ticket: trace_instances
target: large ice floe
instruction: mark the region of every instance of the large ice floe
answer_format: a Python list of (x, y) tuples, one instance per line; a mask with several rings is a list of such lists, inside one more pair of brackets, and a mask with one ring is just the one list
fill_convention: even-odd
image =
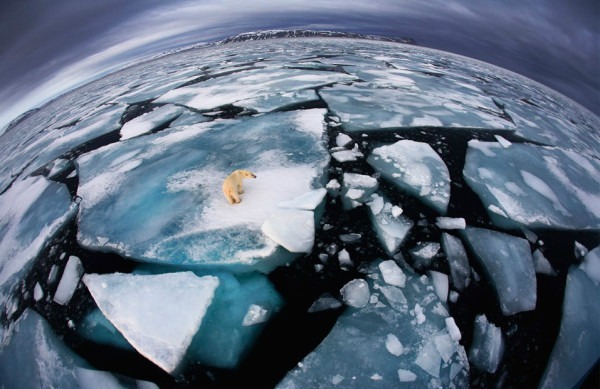
[(533, 228), (579, 229), (600, 230), (600, 162), (596, 159), (568, 150), (524, 144), (517, 144), (505, 149), (497, 143), (474, 141), (469, 142), (464, 171), (464, 177), (469, 186), (477, 193), (487, 209), (488, 214), (495, 224), (507, 228), (515, 228), (522, 226)]
[[(508, 71), (452, 54), (390, 42), (331, 38), (257, 41), (205, 46), (168, 54), (113, 73), (58, 98), (15, 121), (0, 137), (0, 387), (335, 387), (344, 388), (449, 387), (572, 387), (596, 381), (598, 375), (600, 255), (600, 118), (550, 90)], [(244, 181), (240, 204), (230, 205), (220, 189), (225, 178), (236, 169), (250, 170), (257, 178)]]
[[(462, 387), (468, 383), (469, 369), (466, 353), (462, 345), (452, 338), (444, 320), (449, 316), (445, 306), (432, 291), (433, 287), (429, 278), (412, 273), (403, 277), (392, 276), (403, 272), (393, 263), (376, 261), (369, 268), (366, 281), (361, 279), (351, 281), (343, 288), (342, 293), (354, 297), (345, 302), (350, 306), (340, 317), (331, 332), (315, 350), (307, 356), (279, 383), (278, 388), (315, 388), (348, 387), (358, 388), (373, 387), (391, 388), (409, 384), (415, 387)], [(397, 283), (399, 277), (405, 279), (405, 283)]]
[[(324, 110), (314, 110), (278, 113), (268, 116), (219, 121), (175, 128), (146, 137), (113, 144), (84, 155), (77, 160), (80, 182), (78, 194), (81, 198), (78, 241), (87, 247), (114, 251), (139, 260), (183, 265), (226, 266), (239, 270), (245, 268), (269, 269), (288, 259), (284, 249), (277, 249), (278, 243), (294, 252), (310, 252), (314, 235), (313, 210), (291, 211), (278, 208), (280, 202), (289, 201), (318, 187), (329, 156), (322, 144)], [(221, 192), (221, 183), (230, 172), (241, 168), (254, 172), (258, 178), (244, 184), (245, 193), (240, 204), (230, 205)], [(292, 240), (289, 245), (281, 240), (281, 229), (270, 229), (271, 225), (286, 225), (297, 233), (282, 239)]]

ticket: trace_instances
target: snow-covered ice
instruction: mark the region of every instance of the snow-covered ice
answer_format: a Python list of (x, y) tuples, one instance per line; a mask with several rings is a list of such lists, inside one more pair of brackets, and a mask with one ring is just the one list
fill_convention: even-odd
[(448, 169), (442, 159), (427, 143), (417, 142), (410, 140), (401, 140), (393, 144), (379, 147), (373, 150), (367, 161), (387, 179), (399, 188), (414, 196), (441, 214), (445, 215), (450, 197), (450, 178)]
[(493, 207), (500, 212), (487, 212), (494, 224), (504, 228), (517, 228), (525, 226), (530, 228), (581, 229), (600, 230), (600, 162), (583, 154), (568, 150), (552, 147), (544, 147), (527, 144), (514, 144), (509, 148), (504, 148), (494, 142), (484, 142), (473, 140), (469, 142), (463, 175), (468, 185), (476, 192), (486, 208)]
[(169, 373), (175, 373), (180, 364), (210, 305), (219, 282), (218, 278), (209, 276), (199, 277), (190, 272), (153, 275), (133, 275), (116, 273), (103, 275), (89, 274), (84, 276), (83, 280), (102, 312), (119, 330), (138, 352)]
[(309, 253), (312, 249), (314, 242), (315, 227), (314, 220), (314, 213), (310, 211), (290, 209), (281, 209), (275, 211), (266, 219), (261, 228), (262, 232), (276, 243), (282, 246), (287, 250), (293, 253)]
[(377, 179), (367, 175), (352, 173), (344, 173), (341, 194), (343, 205), (344, 203), (344, 208), (348, 210), (364, 204), (378, 188), (379, 184)]
[(533, 261), (528, 241), (511, 235), (486, 229), (467, 227), (464, 231), (465, 241), (485, 270), (497, 294), (502, 311), (506, 316), (535, 309), (537, 298), (537, 285)]
[(145, 134), (173, 120), (184, 112), (184, 108), (170, 104), (168, 104), (163, 106), (155, 108), (153, 111), (146, 113), (131, 120), (124, 124), (120, 131), (121, 136), (121, 140), (125, 140)]

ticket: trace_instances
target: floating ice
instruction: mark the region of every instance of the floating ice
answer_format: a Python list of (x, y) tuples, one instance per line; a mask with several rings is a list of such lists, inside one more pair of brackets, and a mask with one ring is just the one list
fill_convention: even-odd
[(344, 301), (348, 305), (353, 307), (360, 308), (364, 307), (368, 304), (371, 294), (367, 282), (361, 279), (354, 279), (344, 285), (340, 291)]
[(343, 305), (339, 301), (328, 293), (322, 295), (309, 307), (308, 312), (311, 313), (318, 312), (331, 309), (336, 309), (341, 307)]
[(158, 103), (173, 103), (183, 105), (199, 110), (210, 110), (222, 106), (232, 104), (262, 111), (267, 111), (299, 101), (310, 101), (314, 96), (309, 92), (293, 95), (286, 99), (285, 94), (341, 81), (352, 81), (354, 77), (342, 73), (268, 67), (263, 69), (255, 69), (242, 71), (221, 77), (213, 78), (203, 82), (171, 90), (154, 101)]
[(535, 309), (537, 297), (536, 278), (529, 244), (526, 240), (503, 233), (479, 228), (467, 227), (464, 231), (465, 241), (485, 269), (498, 297), (502, 311), (506, 316)]
[(313, 211), (317, 209), (323, 202), (325, 196), (327, 192), (325, 188), (320, 188), (305, 193), (293, 199), (282, 202), (278, 204), (278, 208), (290, 208), (294, 209), (303, 210)]
[(435, 292), (438, 297), (441, 301), (445, 303), (447, 302), (449, 287), (448, 277), (446, 274), (435, 271), (428, 271), (429, 275), (432, 280), (434, 287)]
[(504, 341), (501, 329), (488, 321), (486, 315), (478, 315), (475, 319), (474, 325), (473, 342), (469, 351), (469, 361), (480, 370), (490, 373), (495, 373), (501, 361), (504, 350)]
[(441, 214), (445, 215), (450, 197), (450, 181), (449, 172), (444, 162), (439, 156), (428, 144), (409, 140), (401, 140), (393, 144), (376, 148), (367, 159), (368, 163), (381, 172), (383, 176), (399, 188), (418, 198), (425, 204), (431, 207)]
[(489, 143), (473, 140), (469, 142), (463, 175), (468, 185), (476, 192), (486, 208), (494, 207), (500, 212), (488, 212), (490, 218), (494, 224), (504, 228), (517, 228), (525, 226), (531, 228), (586, 229), (600, 229), (600, 162), (583, 154), (557, 148), (535, 146), (528, 144), (515, 144), (506, 149), (495, 143)]
[(353, 263), (347, 250), (343, 249), (338, 253), (338, 259), (340, 266), (348, 268), (353, 266)]
[(385, 282), (390, 285), (400, 287), (404, 287), (406, 280), (406, 276), (400, 267), (392, 260), (387, 260), (379, 263), (379, 269)]
[(447, 233), (442, 233), (441, 240), (441, 246), (447, 258), (450, 269), (452, 283), (455, 288), (460, 291), (464, 290), (468, 285), (470, 281), (470, 276), (471, 272), (466, 251), (460, 239)]
[(342, 133), (339, 133), (336, 137), (336, 145), (339, 147), (345, 147), (347, 146), (353, 141), (351, 137), (346, 134)]
[[(430, 284), (427, 277), (422, 281), (414, 274), (407, 275), (406, 286), (402, 289), (405, 294), (405, 303), (391, 302), (388, 297), (396, 294), (384, 293), (385, 288), (400, 289), (385, 283), (378, 277), (380, 261), (375, 261), (366, 269), (367, 275), (365, 288), (380, 296), (361, 308), (354, 308), (344, 311), (328, 335), (317, 348), (308, 355), (278, 384), (277, 388), (322, 388), (331, 387), (332, 379), (337, 376), (345, 378), (341, 385), (351, 378), (351, 386), (359, 388), (382, 387), (398, 387), (403, 382), (414, 382), (414, 387), (425, 387), (434, 382), (448, 386), (464, 387), (468, 385), (468, 363), (466, 353), (461, 345), (452, 340), (446, 328), (445, 316), (431, 313), (437, 304), (441, 304), (435, 295), (426, 290), (422, 282)], [(407, 307), (419, 304), (427, 320), (416, 327)], [(382, 378), (375, 383), (372, 378), (375, 373)]]
[(455, 341), (460, 341), (462, 337), (460, 330), (456, 324), (454, 318), (452, 317), (448, 317), (446, 318), (445, 319), (446, 327), (451, 338)]
[(259, 113), (263, 113), (270, 112), (297, 104), (314, 102), (319, 100), (319, 97), (313, 89), (306, 89), (297, 91), (280, 93), (267, 95), (263, 95), (258, 97), (238, 101), (235, 105), (250, 109)]
[(497, 141), (503, 148), (507, 148), (511, 146), (512, 144), (512, 143), (503, 137), (499, 135), (494, 135), (494, 136)]
[(66, 186), (48, 180), (39, 176), (15, 182), (7, 191), (0, 196), (0, 305), (4, 305), (9, 290), (15, 286), (22, 274), (27, 271), (42, 249), (58, 230), (68, 222), (75, 214), (77, 208), (71, 201), (71, 197)]
[(44, 292), (39, 282), (36, 282), (35, 286), (34, 287), (34, 299), (36, 302), (41, 300), (44, 296)]
[(588, 252), (585, 256), (583, 261), (580, 266), (580, 267), (595, 284), (600, 284), (600, 245), (594, 249)]
[(534, 268), (536, 273), (554, 276), (557, 274), (550, 263), (539, 249), (536, 249), (532, 255), (534, 263)]
[(361, 205), (366, 202), (369, 198), (378, 188), (378, 183), (377, 179), (367, 175), (352, 173), (344, 173), (343, 178), (343, 184), (341, 194), (344, 208), (348, 210)]
[(440, 244), (436, 242), (422, 242), (410, 250), (410, 254), (414, 262), (414, 266), (420, 269), (424, 269), (430, 267), (433, 261), (438, 253), (440, 249)]
[(311, 252), (314, 242), (315, 225), (314, 222), (314, 213), (310, 211), (287, 209), (281, 209), (275, 211), (263, 224), (261, 228), (262, 232), (278, 244), (282, 246), (290, 252), (295, 253), (307, 253)]
[(64, 305), (68, 303), (73, 295), (79, 283), (80, 279), (84, 272), (83, 267), (79, 258), (75, 256), (70, 256), (65, 268), (61, 279), (54, 295), (54, 301), (60, 305)]
[(466, 226), (465, 218), (436, 217), (436, 224), (440, 229), (447, 230), (451, 230), (464, 229)]
[(593, 282), (582, 269), (572, 266), (569, 270), (567, 277), (560, 330), (546, 369), (540, 383), (540, 388), (573, 387), (580, 385), (587, 374), (598, 362), (600, 358), (600, 323), (598, 319), (600, 315), (600, 300), (596, 297), (600, 295), (600, 285)]
[(154, 275), (132, 275), (115, 273), (103, 275), (91, 274), (84, 276), (83, 280), (101, 310), (138, 352), (169, 373), (174, 373), (179, 366), (212, 301), (215, 290), (219, 284), (218, 278), (209, 276), (200, 278), (189, 272)]
[(137, 117), (125, 123), (120, 131), (121, 136), (121, 140), (125, 140), (145, 134), (152, 131), (161, 126), (173, 120), (182, 113), (184, 112), (184, 108), (169, 104), (157, 108), (152, 111)]
[(394, 207), (382, 197), (378, 195), (374, 195), (374, 199), (371, 203), (369, 210), (370, 218), (378, 239), (386, 251), (391, 255), (396, 253), (408, 235), (414, 225), (413, 221), (406, 216), (402, 215), (394, 216)]
[(242, 324), (244, 326), (249, 326), (258, 324), (266, 322), (268, 320), (269, 314), (268, 310), (256, 304), (252, 304), (248, 309), (247, 313), (243, 319)]
[(338, 197), (341, 186), (340, 183), (336, 179), (332, 179), (326, 184), (326, 188), (329, 194), (333, 197)]
[[(104, 147), (77, 159), (80, 181), (77, 193), (82, 199), (79, 217), (78, 241), (84, 246), (98, 250), (113, 251), (141, 261), (211, 267), (225, 267), (237, 271), (259, 270), (268, 271), (294, 258), (285, 250), (280, 248), (261, 232), (261, 227), (272, 214), (280, 212), (279, 204), (310, 192), (330, 158), (322, 142), (324, 109), (302, 111), (275, 113), (267, 116), (235, 120), (221, 120), (168, 130)], [(231, 207), (221, 192), (222, 180), (236, 168), (248, 169), (257, 175), (257, 179), (245, 181), (241, 203)], [(312, 238), (305, 234), (306, 242), (299, 250), (307, 250)], [(302, 232), (315, 232), (309, 226)], [(304, 151), (298, 154), (298, 147)]]

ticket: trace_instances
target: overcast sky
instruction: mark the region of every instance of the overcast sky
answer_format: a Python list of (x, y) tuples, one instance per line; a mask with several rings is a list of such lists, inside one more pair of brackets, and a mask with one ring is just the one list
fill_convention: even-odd
[(420, 45), (461, 54), (495, 64), (541, 82), (600, 114), (600, 2), (596, 0), (363, 0), (324, 1), (228, 0), (212, 1), (104, 0), (1, 0), (0, 6), (0, 130), (15, 117), (73, 88), (134, 61), (174, 48), (198, 42), (209, 42), (242, 32), (276, 28), (302, 28), (335, 30), (384, 35), (413, 37)]

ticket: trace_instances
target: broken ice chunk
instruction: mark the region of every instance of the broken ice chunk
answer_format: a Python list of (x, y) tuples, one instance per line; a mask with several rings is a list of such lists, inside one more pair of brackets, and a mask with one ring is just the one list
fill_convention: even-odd
[[(386, 202), (384, 198), (378, 195), (374, 198), (369, 208), (369, 212), (371, 221), (377, 234), (378, 239), (389, 255), (395, 254), (408, 235), (414, 224), (412, 220), (403, 215), (393, 216), (393, 208), (390, 203)], [(386, 204), (379, 209), (381, 203)]]
[(428, 271), (429, 275), (432, 280), (434, 287), (435, 292), (438, 297), (442, 302), (446, 303), (447, 301), (449, 287), (448, 278), (446, 274), (435, 271)]
[(362, 235), (358, 233), (347, 233), (349, 234), (344, 234), (340, 235), (340, 240), (345, 243), (350, 243), (348, 244), (357, 243), (362, 237)]
[(324, 293), (309, 307), (308, 312), (311, 313), (318, 312), (331, 309), (336, 309), (341, 307), (343, 305), (339, 301), (328, 293)]
[(435, 257), (438, 253), (440, 249), (440, 244), (436, 242), (421, 242), (417, 246), (410, 250), (410, 254), (414, 262), (414, 266), (419, 269), (424, 269), (430, 267)]
[(358, 155), (354, 152), (351, 150), (339, 150), (331, 153), (331, 156), (337, 161), (341, 163), (357, 161), (357, 159)]
[(404, 348), (402, 344), (399, 340), (396, 335), (392, 334), (388, 334), (386, 338), (386, 340), (385, 344), (386, 348), (392, 355), (399, 356), (404, 352)]
[(511, 146), (512, 144), (512, 143), (503, 137), (499, 135), (494, 135), (494, 136), (497, 141), (503, 148), (507, 148)]
[(268, 316), (269, 312), (264, 308), (256, 304), (251, 304), (243, 320), (242, 325), (245, 326), (249, 326), (257, 324), (262, 323), (268, 320)]
[(101, 275), (95, 274), (85, 275), (83, 279), (92, 296), (104, 314), (119, 330), (138, 352), (169, 373), (174, 373), (178, 368), (212, 301), (215, 291), (219, 284), (219, 279), (211, 276), (198, 277), (189, 272), (154, 275), (108, 274)]
[(527, 240), (503, 233), (485, 229), (471, 227), (467, 227), (464, 231), (465, 240), (475, 256), (484, 267), (493, 286), (496, 291), (502, 311), (505, 315), (512, 315), (516, 313), (535, 309), (537, 297), (536, 278), (529, 244)]
[(286, 209), (278, 209), (262, 224), (262, 232), (278, 244), (293, 253), (307, 253), (311, 252), (314, 242), (315, 227), (314, 220), (314, 213), (310, 211)]
[(416, 381), (417, 377), (418, 376), (411, 371), (403, 369), (398, 369), (398, 373), (399, 381), (402, 382), (412, 382)]
[(457, 342), (454, 341), (449, 334), (445, 333), (440, 334), (434, 337), (434, 342), (437, 349), (444, 363), (448, 363), (457, 349)]
[(593, 282), (581, 268), (572, 265), (567, 276), (561, 323), (559, 333), (540, 384), (539, 388), (560, 388), (577, 387), (593, 367), (597, 364), (600, 357), (600, 306), (600, 285)]
[(574, 251), (575, 257), (579, 260), (583, 260), (583, 259), (587, 254), (589, 250), (582, 244), (575, 240), (574, 245)]
[(54, 295), (54, 301), (60, 305), (64, 305), (68, 303), (73, 295), (79, 283), (79, 281), (84, 271), (80, 259), (75, 256), (70, 256), (65, 268), (61, 279)]
[(446, 327), (450, 336), (452, 340), (457, 341), (461, 340), (462, 336), (460, 331), (455, 322), (454, 318), (452, 317), (449, 317), (445, 318)]
[(440, 229), (447, 230), (451, 230), (464, 229), (466, 226), (465, 218), (436, 217), (436, 224)]
[(399, 287), (404, 288), (406, 280), (406, 276), (400, 267), (392, 260), (387, 260), (379, 263), (379, 269), (385, 282), (390, 285)]
[(366, 202), (377, 189), (378, 185), (377, 179), (367, 175), (352, 173), (344, 173), (343, 178), (343, 186), (341, 191), (344, 208), (348, 210), (361, 205)]
[(588, 252), (585, 256), (583, 261), (579, 266), (595, 284), (600, 284), (600, 245), (594, 249)]
[(406, 191), (419, 199), (425, 204), (431, 207), (441, 214), (445, 215), (450, 197), (450, 178), (448, 169), (440, 157), (428, 144), (409, 140), (402, 140), (390, 145), (384, 146), (374, 149), (367, 161), (387, 179), (402, 190)]
[(352, 267), (353, 263), (347, 250), (343, 249), (338, 253), (338, 259), (340, 266), (345, 267)]
[(367, 282), (361, 279), (354, 279), (344, 285), (340, 291), (344, 301), (348, 305), (353, 307), (360, 308), (365, 307), (368, 303), (370, 299), (371, 294)]
[(337, 180), (336, 179), (332, 179), (326, 184), (326, 188), (329, 194), (333, 197), (338, 197), (341, 186)]
[(352, 141), (352, 138), (349, 136), (343, 133), (339, 133), (336, 137), (336, 145), (339, 147), (345, 147), (349, 145)]
[(474, 325), (473, 342), (469, 354), (469, 361), (480, 370), (490, 373), (495, 373), (499, 365), (503, 355), (504, 347), (504, 342), (502, 333), (500, 328), (491, 323), (489, 323), (485, 315), (478, 315), (475, 319)]
[(533, 253), (534, 268), (536, 273), (541, 274), (556, 276), (557, 274), (550, 263), (539, 249), (536, 249)]
[(446, 255), (450, 269), (452, 283), (457, 290), (462, 291), (467, 287), (470, 281), (470, 276), (471, 272), (466, 251), (460, 239), (447, 233), (442, 233), (441, 241), (441, 245)]
[(327, 192), (327, 190), (323, 188), (312, 190), (290, 200), (287, 200), (278, 204), (278, 208), (287, 208), (303, 210), (312, 211), (316, 210), (322, 203)]
[(36, 302), (40, 300), (44, 297), (44, 292), (39, 282), (36, 282), (35, 286), (34, 287), (34, 299)]
[(153, 111), (146, 113), (131, 120), (124, 124), (120, 131), (121, 135), (121, 140), (129, 139), (149, 132), (171, 121), (184, 112), (185, 108), (178, 106), (169, 104), (154, 109)]
[(429, 339), (422, 349), (420, 351), (415, 362), (418, 366), (430, 375), (438, 379), (440, 375), (440, 367), (442, 358), (436, 347), (434, 339)]

